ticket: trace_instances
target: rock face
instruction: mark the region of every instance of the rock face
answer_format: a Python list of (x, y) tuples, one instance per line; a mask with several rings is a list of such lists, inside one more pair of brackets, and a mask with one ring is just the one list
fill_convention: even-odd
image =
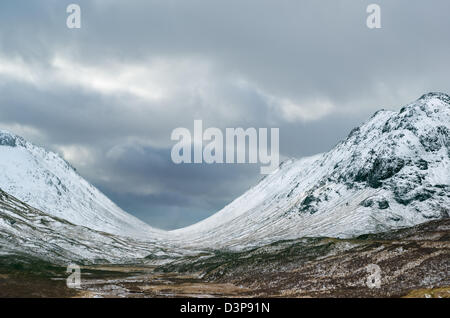
[(411, 226), (435, 219), (448, 218), (450, 210), (450, 96), (440, 93), (429, 93), (398, 111), (378, 111), (366, 123), (352, 130), (348, 137), (329, 152), (311, 157), (285, 162), (276, 172), (262, 180), (259, 184), (213, 216), (192, 226), (171, 233), (195, 246), (208, 244), (212, 246), (238, 248), (285, 239), (289, 239), (307, 236), (318, 236), (347, 237)]

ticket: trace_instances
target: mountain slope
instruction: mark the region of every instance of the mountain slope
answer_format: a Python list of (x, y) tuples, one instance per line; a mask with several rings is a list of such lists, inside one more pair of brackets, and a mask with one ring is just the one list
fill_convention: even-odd
[(34, 145), (20, 137), (4, 131), (0, 131), (0, 188), (24, 202), (51, 215), (68, 221), (75, 224), (85, 226), (92, 229), (120, 235), (142, 238), (149, 238), (157, 236), (162, 232), (151, 227), (123, 211), (97, 189), (80, 176), (76, 172), (68, 163), (56, 154)]
[(159, 259), (163, 261), (168, 258), (172, 258), (187, 254), (184, 250), (180, 250), (173, 247), (169, 247), (163, 242), (153, 239), (141, 240), (93, 230), (83, 226), (76, 225), (65, 220), (48, 214), (32, 207), (5, 192), (0, 189), (0, 256), (11, 259), (32, 257), (56, 264), (67, 264), (74, 261), (80, 264), (101, 263), (137, 263), (142, 262), (146, 259)]
[(450, 96), (440, 93), (431, 93), (423, 96), (418, 100), (402, 108), (399, 112), (379, 111), (366, 123), (352, 131), (346, 140), (340, 143), (330, 152), (298, 160), (291, 160), (282, 164), (280, 168), (242, 196), (211, 217), (191, 226), (170, 232), (176, 240), (185, 242), (191, 246), (201, 246), (233, 248), (237, 249), (287, 239), (310, 236), (348, 237), (416, 225), (430, 220), (448, 217), (450, 206)]
[[(216, 251), (209, 256), (202, 255), (174, 261), (158, 268), (159, 272), (176, 272), (186, 276), (195, 273), (209, 282), (231, 284), (252, 290), (252, 295), (259, 297), (396, 297), (412, 294), (425, 296), (434, 294), (438, 297), (450, 297), (450, 218), (424, 223), (410, 228), (374, 234), (348, 239), (341, 239), (321, 237), (281, 241), (244, 251)], [(368, 281), (375, 263), (380, 269), (380, 288), (369, 288)]]

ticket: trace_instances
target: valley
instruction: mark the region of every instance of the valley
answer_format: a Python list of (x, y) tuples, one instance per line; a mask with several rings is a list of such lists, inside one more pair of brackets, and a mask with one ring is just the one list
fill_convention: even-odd
[[(274, 172), (212, 216), (191, 226), (171, 231), (165, 231), (154, 228), (122, 210), (81, 176), (61, 157), (8, 132), (0, 131), (0, 296), (7, 297), (406, 297), (448, 297), (450, 282), (450, 96), (442, 93), (430, 93), (396, 111), (379, 111), (328, 152), (305, 158), (287, 160)], [(81, 265), (81, 285), (79, 289), (70, 289), (65, 286), (67, 264)]]
[[(305, 238), (292, 241), (281, 241), (246, 252), (215, 251), (211, 253), (177, 258), (163, 265), (150, 265), (138, 260), (133, 264), (102, 264), (81, 266), (81, 289), (68, 289), (64, 283), (67, 276), (65, 267), (23, 257), (19, 258), (3, 257), (0, 268), (0, 283), (3, 297), (103, 297), (109, 298), (132, 297), (138, 298), (153, 297), (378, 297), (450, 297), (450, 218), (442, 221), (434, 221), (408, 229), (363, 236), (348, 240), (329, 238)], [(368, 264), (377, 264), (380, 268), (380, 288), (366, 284), (371, 273), (366, 269)]]

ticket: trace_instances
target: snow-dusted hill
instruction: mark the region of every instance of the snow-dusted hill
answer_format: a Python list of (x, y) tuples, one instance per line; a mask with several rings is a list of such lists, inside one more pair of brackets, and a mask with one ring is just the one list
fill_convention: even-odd
[(137, 258), (147, 256), (151, 247), (150, 243), (146, 244), (140, 244), (128, 238), (121, 238), (105, 233), (95, 231), (82, 226), (77, 226), (57, 217), (52, 216), (33, 208), (0, 190), (0, 255), (10, 254), (29, 255), (56, 262), (65, 261), (75, 261), (90, 260), (94, 262), (99, 260), (106, 261)]
[(143, 222), (123, 211), (97, 189), (84, 179), (64, 160), (57, 154), (36, 146), (20, 137), (0, 130), (0, 188), (22, 201), (49, 214), (66, 220), (72, 223), (88, 227), (92, 229), (116, 234), (141, 238), (151, 238), (162, 232), (151, 227)]
[(450, 96), (440, 93), (430, 93), (397, 111), (378, 111), (369, 121), (352, 131), (346, 140), (340, 143), (330, 152), (298, 160), (291, 160), (282, 164), (280, 168), (242, 196), (211, 217), (191, 226), (170, 232), (174, 239), (185, 242), (191, 246), (201, 246), (235, 248), (258, 245), (283, 239), (310, 236), (322, 236), (345, 237), (415, 225), (429, 220), (448, 217), (450, 212)]

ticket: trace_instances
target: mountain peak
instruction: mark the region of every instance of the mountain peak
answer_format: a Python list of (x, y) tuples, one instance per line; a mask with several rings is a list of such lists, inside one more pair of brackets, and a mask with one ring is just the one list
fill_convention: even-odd
[(439, 92), (431, 92), (426, 94), (425, 94), (420, 97), (418, 101), (423, 100), (438, 99), (448, 104), (450, 104), (450, 97), (448, 94)]
[(3, 130), (0, 129), (0, 146), (6, 146), (13, 147), (22, 146), (26, 143), (24, 139), (7, 131)]

